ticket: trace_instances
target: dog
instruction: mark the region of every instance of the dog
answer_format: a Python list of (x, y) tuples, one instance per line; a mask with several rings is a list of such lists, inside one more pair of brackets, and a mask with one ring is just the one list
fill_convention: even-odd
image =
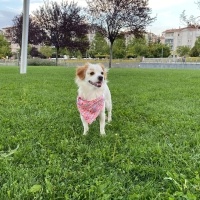
[(100, 120), (100, 133), (101, 135), (105, 135), (106, 113), (105, 115), (106, 110), (108, 115), (107, 120), (109, 123), (112, 119), (112, 105), (111, 94), (107, 84), (107, 69), (101, 64), (95, 64), (87, 63), (83, 66), (81, 66), (76, 69), (76, 76), (75, 81), (78, 86), (78, 88), (77, 107), (80, 113), (80, 116), (84, 129), (83, 135), (87, 135), (87, 134), (89, 130), (89, 126), (88, 125), (95, 121), (98, 116)]

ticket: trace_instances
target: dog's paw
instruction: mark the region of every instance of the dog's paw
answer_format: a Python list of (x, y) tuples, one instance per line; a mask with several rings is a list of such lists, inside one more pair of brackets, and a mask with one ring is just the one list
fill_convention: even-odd
[(101, 130), (100, 133), (101, 136), (105, 136), (106, 135), (105, 130)]
[(104, 133), (100, 133), (101, 138), (102, 137), (105, 137), (106, 135), (105, 131)]
[(83, 134), (85, 137), (88, 133), (88, 130), (84, 130)]

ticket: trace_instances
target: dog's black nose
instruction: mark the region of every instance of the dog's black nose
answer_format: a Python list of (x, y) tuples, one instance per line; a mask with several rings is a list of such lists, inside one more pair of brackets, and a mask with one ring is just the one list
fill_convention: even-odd
[(103, 76), (98, 76), (98, 80), (101, 81), (103, 80)]

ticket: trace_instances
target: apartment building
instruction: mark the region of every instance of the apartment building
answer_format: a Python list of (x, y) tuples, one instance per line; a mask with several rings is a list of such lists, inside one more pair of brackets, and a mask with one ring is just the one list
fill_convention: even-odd
[(165, 31), (162, 33), (161, 42), (165, 44), (169, 45), (172, 51), (176, 51), (177, 47), (180, 46), (187, 46), (191, 48), (193, 47), (197, 38), (200, 37), (200, 29), (196, 27), (191, 27), (193, 26), (189, 27), (188, 27), (176, 29), (169, 29)]
[[(148, 32), (144, 34), (144, 36), (147, 42), (147, 44), (150, 43), (155, 43), (159, 41), (160, 37), (154, 34), (155, 33)], [(124, 32), (125, 42), (126, 46), (130, 43), (133, 38), (135, 37), (133, 33), (129, 32)]]

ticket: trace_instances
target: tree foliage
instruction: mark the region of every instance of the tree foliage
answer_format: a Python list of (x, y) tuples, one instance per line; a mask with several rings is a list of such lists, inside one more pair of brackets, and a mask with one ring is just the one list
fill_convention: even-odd
[[(36, 20), (34, 20), (32, 16), (29, 16), (29, 30), (28, 43), (31, 44), (37, 45), (41, 43), (45, 40), (46, 36), (45, 32), (42, 30)], [(22, 36), (23, 18), (23, 12), (22, 14), (15, 16), (13, 20), (13, 26), (10, 30), (9, 28), (7, 33), (10, 37), (12, 41), (13, 42), (19, 44), (19, 45), (21, 49)]]
[(127, 46), (127, 55), (128, 59), (130, 57), (136, 57), (141, 56), (148, 57), (148, 47), (146, 39), (143, 37), (139, 37), (141, 38), (133, 38), (129, 43)]
[(115, 42), (113, 46), (113, 58), (125, 58), (126, 56), (126, 47), (125, 38), (123, 34), (117, 37)]
[[(184, 9), (180, 15), (180, 20), (182, 23), (184, 25), (188, 27), (200, 27), (200, 16), (196, 16), (192, 15), (189, 16), (187, 15), (185, 10)], [(200, 0), (198, 0), (194, 2), (197, 4), (198, 9), (200, 9)]]
[(43, 31), (45, 31), (46, 35), (48, 36), (45, 42), (46, 44), (55, 46), (57, 51), (56, 58), (58, 57), (58, 52), (61, 47), (67, 47), (67, 49), (74, 51), (81, 50), (83, 53), (88, 48), (89, 44), (86, 35), (88, 31), (88, 27), (86, 23), (85, 24), (85, 19), (83, 15), (81, 15), (81, 8), (76, 5), (78, 4), (73, 2), (69, 3), (67, 1), (63, 1), (59, 4), (58, 2), (54, 1), (44, 1), (44, 5), (34, 12), (34, 15)]
[(180, 20), (183, 25), (189, 27), (194, 27), (198, 26), (198, 18), (193, 15), (187, 16), (185, 9), (180, 15)]
[(198, 37), (193, 48), (191, 49), (189, 54), (191, 55), (189, 56), (196, 57), (200, 55), (200, 37)]
[(0, 34), (0, 59), (2, 58), (6, 58), (4, 57), (9, 56), (7, 57), (11, 56), (12, 52), (11, 54), (11, 50), (10, 45), (2, 34)]
[(89, 52), (90, 57), (96, 57), (100, 58), (104, 56), (105, 58), (109, 53), (109, 47), (104, 37), (101, 33), (97, 32), (96, 33), (90, 47)]
[(162, 44), (158, 42), (151, 43), (147, 43), (147, 41), (144, 36), (139, 38), (133, 38), (127, 46), (127, 57), (155, 57), (153, 58), (168, 57), (170, 54), (170, 49), (168, 45)]
[(31, 53), (29, 53), (31, 57), (42, 57), (42, 56), (36, 47), (32, 46), (34, 47), (31, 47), (30, 52)]
[(40, 53), (47, 58), (51, 57), (53, 52), (52, 47), (48, 46), (42, 46), (40, 49)]
[(180, 56), (185, 56), (189, 55), (190, 49), (188, 46), (178, 46), (176, 50), (176, 51), (179, 55)]
[(109, 67), (111, 67), (112, 53), (113, 44), (115, 40), (119, 34), (122, 29), (126, 29), (130, 31), (136, 35), (139, 35), (145, 31), (146, 26), (155, 20), (155, 18), (150, 18), (151, 10), (148, 6), (148, 0), (86, 0), (88, 5), (90, 14), (93, 20), (92, 23), (99, 27), (102, 32), (108, 39), (110, 43), (110, 58)]
[(155, 57), (153, 58), (168, 57), (170, 54), (170, 47), (165, 44), (157, 43), (152, 43), (154, 44), (150, 44), (149, 47), (149, 55), (146, 57)]

